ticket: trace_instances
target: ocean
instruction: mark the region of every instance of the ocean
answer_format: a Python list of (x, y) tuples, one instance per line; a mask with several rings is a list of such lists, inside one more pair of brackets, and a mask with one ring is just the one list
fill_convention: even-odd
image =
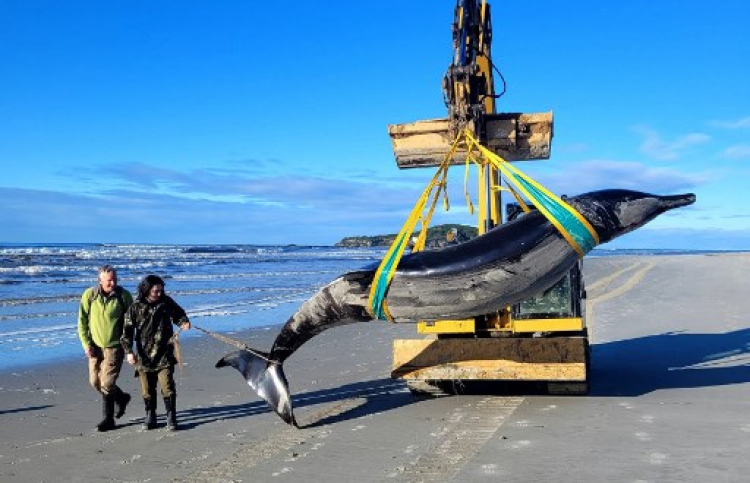
[[(386, 252), (385, 248), (346, 248), (302, 246), (94, 244), (0, 244), (0, 371), (72, 357), (84, 357), (77, 335), (77, 313), (82, 291), (97, 284), (97, 268), (109, 263), (118, 269), (119, 284), (135, 294), (137, 284), (146, 274), (157, 274), (166, 280), (166, 292), (184, 307), (193, 323), (210, 331), (228, 333), (254, 328), (273, 327), (284, 323), (299, 306), (317, 290), (342, 273), (379, 262)], [(595, 249), (589, 256), (643, 255), (701, 253), (682, 250), (613, 250)], [(181, 337), (205, 336), (195, 329), (184, 333)]]
[[(76, 332), (78, 308), (84, 289), (97, 285), (97, 270), (101, 265), (112, 264), (118, 271), (119, 284), (135, 295), (138, 283), (145, 275), (156, 274), (165, 279), (165, 289), (187, 312), (193, 323), (208, 330), (224, 333), (283, 324), (298, 307), (317, 290), (341, 274), (379, 261), (385, 253), (385, 248), (351, 248), (286, 246), (220, 245), (50, 244), (0, 244), (0, 370), (84, 355)], [(195, 330), (182, 333), (181, 337), (206, 336)]]

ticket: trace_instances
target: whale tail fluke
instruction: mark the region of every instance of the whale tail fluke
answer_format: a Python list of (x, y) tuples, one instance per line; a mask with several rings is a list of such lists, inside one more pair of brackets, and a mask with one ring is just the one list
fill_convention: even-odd
[(215, 364), (217, 368), (228, 366), (234, 367), (241, 373), (251, 388), (288, 424), (299, 427), (293, 413), (292, 403), (287, 381), (283, 371), (283, 364), (276, 362), (270, 361), (267, 354), (259, 351), (239, 350), (226, 355)]

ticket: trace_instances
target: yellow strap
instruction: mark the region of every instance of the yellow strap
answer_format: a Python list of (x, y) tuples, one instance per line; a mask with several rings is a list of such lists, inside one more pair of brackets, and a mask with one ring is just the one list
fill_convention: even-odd
[(497, 188), (503, 191), (509, 191), (512, 195), (521, 208), (524, 213), (529, 213), (531, 210), (518, 192), (512, 188), (509, 184), (506, 188), (501, 186)]
[[(409, 216), (386, 253), (375, 274), (368, 299), (368, 310), (373, 317), (378, 318), (385, 316), (387, 320), (392, 321), (385, 299), (386, 292), (405, 249), (418, 221), (422, 220), (422, 230), (413, 250), (418, 251), (424, 248), (426, 237), (427, 226), (434, 211), (434, 207), (441, 193), (446, 191), (447, 183), (447, 172), (458, 146), (460, 136), (457, 136), (434, 176), (417, 201)], [(427, 214), (424, 214), (425, 206), (433, 193), (431, 206)]]
[[(512, 183), (530, 199), (535, 199), (523, 185), (514, 182), (515, 177), (522, 179), (562, 206), (581, 223), (593, 238), (595, 243), (599, 243), (598, 235), (594, 229), (586, 219), (579, 213), (558, 197), (529, 177), (513, 166), (501, 157), (490, 151), (479, 143), (467, 128), (463, 133), (466, 139), (467, 149), (470, 153), (475, 148), (491, 163), (505, 175), (507, 181)], [(583, 257), (584, 253), (576, 241), (572, 238), (570, 234), (554, 216), (541, 204), (537, 204), (537, 207), (577, 252), (579, 257)]]
[(422, 228), (417, 241), (413, 249), (414, 252), (423, 251), (426, 244), (426, 242), (429, 224), (441, 193), (441, 191), (444, 195), (445, 204), (447, 201), (447, 194), (446, 189), (447, 185), (445, 177), (448, 171), (444, 169), (442, 179), (434, 193), (430, 207), (426, 216), (422, 217)]
[(465, 162), (464, 185), (464, 192), (469, 213), (472, 215), (474, 214), (474, 206), (471, 200), (470, 195), (468, 189), (468, 181), (471, 163), (471, 156), (467, 155)]

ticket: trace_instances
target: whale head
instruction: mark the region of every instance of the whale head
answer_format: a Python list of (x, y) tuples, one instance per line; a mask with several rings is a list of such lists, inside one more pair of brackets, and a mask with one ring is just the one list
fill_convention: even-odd
[(687, 194), (662, 196), (635, 191), (620, 189), (612, 189), (590, 192), (566, 199), (566, 201), (588, 220), (599, 235), (600, 243), (605, 243), (617, 237), (630, 232), (644, 225), (659, 215), (669, 210), (689, 205), (695, 202), (696, 198), (694, 194)]

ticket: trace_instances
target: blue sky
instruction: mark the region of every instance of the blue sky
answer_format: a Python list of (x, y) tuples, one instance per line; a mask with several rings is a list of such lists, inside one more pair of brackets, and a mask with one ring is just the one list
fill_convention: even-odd
[[(396, 233), (433, 170), (398, 170), (385, 125), (446, 116), (440, 85), (450, 59), (454, 0), (285, 2), (222, 1), (208, 2), (6, 0), (0, 3), (0, 242), (74, 242), (332, 244), (344, 236)], [(627, 188), (663, 194), (696, 192), (698, 203), (669, 214), (604, 247), (750, 249), (750, 209), (745, 199), (750, 180), (750, 37), (746, 34), (750, 3), (740, 0), (513, 2), (495, 1), (493, 5), (493, 59), (507, 80), (507, 93), (498, 102), (498, 112), (555, 112), (555, 134), (550, 160), (519, 163), (519, 167), (556, 193), (572, 195), (594, 189)], [(474, 224), (463, 203), (463, 167), (456, 167), (450, 181), (451, 211), (435, 220)]]

